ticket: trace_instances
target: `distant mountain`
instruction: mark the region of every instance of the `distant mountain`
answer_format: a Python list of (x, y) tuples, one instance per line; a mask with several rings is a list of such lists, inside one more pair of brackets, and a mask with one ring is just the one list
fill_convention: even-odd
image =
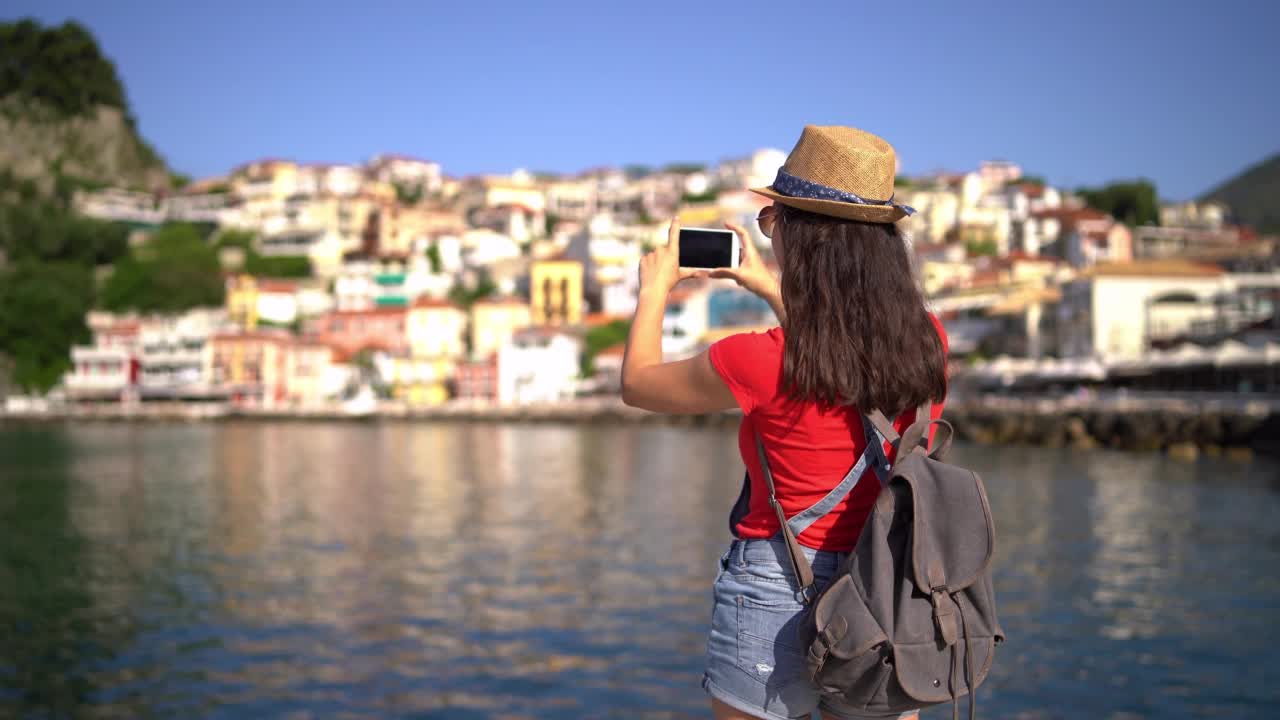
[(32, 180), (43, 194), (61, 193), (79, 186), (114, 185), (146, 190), (169, 188), (172, 176), (161, 157), (139, 134), (113, 63), (104, 56), (89, 30), (71, 20), (57, 27), (44, 27), (31, 19), (0, 24), (0, 175)]
[(1201, 201), (1211, 200), (1225, 203), (1231, 209), (1232, 215), (1237, 222), (1253, 226), (1261, 233), (1280, 233), (1280, 153), (1276, 153), (1267, 159), (1251, 167), (1202, 196)]

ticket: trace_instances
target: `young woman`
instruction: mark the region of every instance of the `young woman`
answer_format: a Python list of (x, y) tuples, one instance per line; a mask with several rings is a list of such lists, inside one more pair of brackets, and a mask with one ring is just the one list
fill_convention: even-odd
[[(946, 390), (946, 339), (940, 324), (928, 311), (914, 280), (905, 240), (893, 223), (913, 211), (893, 201), (894, 151), (882, 138), (851, 128), (808, 126), (771, 187), (754, 190), (775, 201), (757, 217), (782, 271), (780, 282), (770, 273), (743, 227), (728, 225), (742, 243), (740, 268), (698, 271), (678, 267), (678, 222), (671, 225), (668, 244), (646, 255), (640, 262), (640, 294), (623, 365), (623, 400), (629, 404), (661, 413), (701, 413), (740, 407), (744, 415), (739, 434), (740, 451), (749, 475), (749, 499), (735, 518), (733, 543), (720, 561), (704, 680), (716, 718), (796, 718), (818, 710), (827, 718), (871, 717), (820, 691), (808, 680), (797, 631), (804, 606), (757, 457), (756, 434), (760, 436), (788, 525), (805, 510), (806, 524), (797, 535), (822, 590), (853, 547), (881, 487), (874, 477), (859, 479), (846, 496), (820, 503), (845, 477), (868, 445), (861, 414), (879, 408), (901, 432), (915, 420), (915, 408), (930, 400), (935, 416), (941, 413)], [(769, 302), (781, 322), (777, 329), (727, 337), (692, 359), (663, 363), (661, 352), (661, 323), (668, 292), (682, 279), (707, 276), (731, 279)]]

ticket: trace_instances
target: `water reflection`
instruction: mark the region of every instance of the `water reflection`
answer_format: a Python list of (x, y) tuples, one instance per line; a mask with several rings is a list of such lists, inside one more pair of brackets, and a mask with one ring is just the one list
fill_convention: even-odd
[[(732, 431), (694, 428), (382, 424), (231, 424), (49, 428), (0, 432), (0, 713), (140, 715), (507, 717), (704, 717), (706, 702), (698, 687), (713, 565), (728, 536), (724, 520), (742, 475)], [(1232, 710), (1261, 714), (1280, 697), (1262, 675), (1280, 664), (1276, 639), (1280, 586), (1272, 571), (1280, 558), (1275, 466), (1177, 465), (1150, 456), (963, 447), (955, 454), (987, 479), (1000, 540), (996, 581), (1009, 642), (980, 698), (984, 715), (1024, 717), (1196, 715)]]

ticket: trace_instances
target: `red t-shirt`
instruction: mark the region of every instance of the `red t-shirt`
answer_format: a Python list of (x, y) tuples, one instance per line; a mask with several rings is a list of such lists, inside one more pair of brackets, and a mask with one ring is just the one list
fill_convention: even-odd
[[(756, 450), (753, 431), (761, 433), (781, 506), (789, 518), (817, 502), (837, 485), (864, 451), (865, 443), (860, 414), (853, 407), (823, 408), (815, 402), (796, 402), (785, 395), (782, 385), (783, 333), (780, 327), (765, 332), (734, 334), (711, 345), (709, 359), (733, 394), (744, 414), (739, 433), (739, 449), (750, 476), (750, 511), (735, 528), (740, 538), (770, 538), (779, 531), (778, 519), (770, 506)], [(870, 468), (845, 499), (798, 536), (799, 543), (812, 548), (845, 552), (852, 550), (881, 487)], [(916, 419), (914, 408), (894, 419), (894, 427), (901, 433)], [(948, 340), (939, 320), (931, 315), (946, 352)], [(933, 417), (942, 415), (942, 403), (933, 404)]]

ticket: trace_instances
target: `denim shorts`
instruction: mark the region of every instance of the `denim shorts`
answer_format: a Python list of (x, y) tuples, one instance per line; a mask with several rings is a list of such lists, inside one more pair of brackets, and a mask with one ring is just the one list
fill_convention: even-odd
[[(806, 647), (800, 638), (802, 605), (785, 543), (779, 538), (765, 540), (735, 540), (720, 561), (720, 571), (713, 588), (714, 602), (703, 687), (711, 696), (747, 714), (772, 719), (808, 718), (813, 711), (820, 710), (825, 718), (908, 718), (913, 712), (888, 716), (869, 714), (821, 692), (809, 679), (805, 662)], [(824, 589), (832, 580), (847, 554), (803, 548), (813, 569), (817, 591)]]

